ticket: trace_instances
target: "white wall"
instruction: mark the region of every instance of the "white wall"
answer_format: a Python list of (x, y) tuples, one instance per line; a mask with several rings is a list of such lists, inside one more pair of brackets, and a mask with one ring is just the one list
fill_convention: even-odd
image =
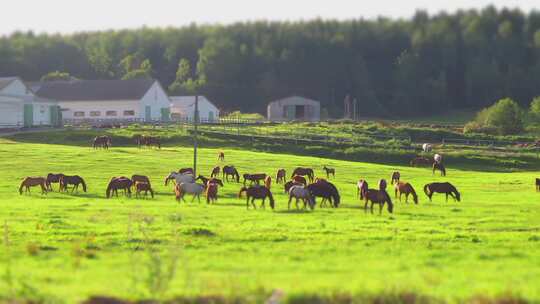
[(20, 96), (34, 96), (34, 95), (31, 91), (27, 90), (27, 88), (19, 79), (15, 79), (17, 80), (12, 81), (8, 86), (1, 90), (1, 94)]
[[(98, 120), (109, 119), (113, 120), (124, 119), (137, 119), (144, 118), (144, 112), (141, 113), (141, 107), (139, 101), (118, 101), (113, 100), (109, 101), (61, 101), (59, 104), (62, 110), (62, 115), (63, 119), (74, 120), (84, 120), (91, 119)], [(85, 112), (85, 117), (73, 117), (73, 112), (81, 111)], [(100, 111), (102, 115), (95, 117), (90, 116), (90, 111)], [(118, 116), (106, 116), (106, 111), (116, 111)], [(124, 116), (124, 111), (134, 111), (136, 116)]]
[(51, 103), (40, 102), (38, 103), (33, 103), (33, 123), (35, 126), (42, 125), (51, 125), (51, 119), (50, 106), (55, 105)]
[(145, 107), (150, 105), (151, 109), (151, 120), (161, 120), (162, 116), (161, 109), (170, 107), (170, 100), (167, 94), (163, 89), (159, 83), (156, 80), (149, 90), (144, 96), (141, 100), (141, 105), (139, 110), (142, 116), (141, 117), (143, 120), (145, 117)]
[[(194, 117), (194, 98), (190, 98), (186, 103), (186, 97), (181, 97), (182, 101), (183, 102), (175, 101), (173, 96), (171, 106), (171, 113), (178, 114), (180, 115), (181, 119), (188, 119), (192, 120)], [(213, 112), (214, 116), (213, 115), (214, 119), (219, 119), (219, 109), (216, 107), (203, 96), (199, 96), (199, 116), (202, 121), (207, 121), (210, 115), (209, 112)]]
[(0, 128), (3, 127), (18, 126), (22, 126), (23, 122), (23, 109), (22, 102), (14, 98), (0, 96)]

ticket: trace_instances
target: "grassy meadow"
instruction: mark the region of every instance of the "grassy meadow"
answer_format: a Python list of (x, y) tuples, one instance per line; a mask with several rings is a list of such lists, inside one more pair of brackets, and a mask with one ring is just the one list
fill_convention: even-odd
[[(221, 189), (219, 203), (207, 206), (206, 201), (177, 204), (170, 187), (163, 186), (164, 177), (172, 171), (192, 165), (192, 151), (187, 145), (168, 146), (160, 150), (115, 147), (107, 151), (97, 151), (85, 146), (35, 143), (0, 140), (0, 217), (3, 239), (0, 255), (0, 302), (12, 299), (33, 301), (37, 303), (77, 303), (94, 296), (107, 296), (130, 300), (153, 299), (190, 303), (204, 299), (218, 303), (262, 303), (272, 296), (286, 303), (395, 303), (464, 302), (487, 303), (495, 299), (519, 299), (533, 303), (540, 302), (540, 193), (534, 192), (534, 177), (540, 177), (538, 172), (486, 173), (462, 166), (458, 169), (449, 166), (447, 177), (433, 176), (428, 169), (344, 161), (313, 157), (224, 149), (226, 162), (217, 162), (217, 149), (200, 148), (199, 170), (207, 176), (215, 165), (234, 164), (241, 173), (263, 172), (274, 175), (278, 168), (287, 168), (288, 175), (295, 166), (311, 166), (321, 177), (323, 164), (336, 168), (335, 182), (342, 196), (342, 204), (339, 209), (317, 208), (312, 212), (287, 210), (287, 198), (280, 185), (272, 185), (277, 202), (276, 210), (246, 210), (245, 199), (236, 198), (241, 184), (228, 183)], [(419, 206), (396, 201), (394, 214), (365, 213), (356, 195), (355, 184), (359, 178), (367, 179), (373, 186), (381, 178), (389, 179), (393, 170), (400, 170), (403, 180), (411, 182), (421, 197)], [(18, 185), (23, 177), (45, 175), (50, 172), (81, 175), (88, 181), (89, 193), (73, 194), (50, 193), (42, 197), (36, 187), (30, 196), (18, 194)], [(155, 199), (105, 198), (106, 183), (113, 176), (136, 174), (149, 175), (158, 194)], [(422, 192), (423, 184), (434, 181), (451, 181), (462, 193), (462, 203), (446, 202), (443, 195), (436, 195), (431, 203)]]

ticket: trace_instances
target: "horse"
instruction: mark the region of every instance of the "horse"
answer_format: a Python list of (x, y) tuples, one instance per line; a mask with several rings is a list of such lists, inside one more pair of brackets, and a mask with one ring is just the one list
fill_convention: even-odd
[(434, 162), (441, 164), (442, 162), (442, 155), (440, 154), (435, 154), (434, 157)]
[(292, 182), (293, 181), (297, 183), (300, 183), (304, 185), (307, 185), (306, 177), (305, 179), (303, 176), (296, 175), (292, 178)]
[(424, 152), (431, 152), (433, 147), (432, 146), (431, 144), (425, 143), (422, 146), (423, 153)]
[(446, 176), (446, 170), (443, 164), (435, 162), (432, 166), (432, 171), (434, 175), (435, 173), (436, 172), (434, 171), (439, 170), (441, 174), (441, 176)]
[(286, 171), (285, 169), (280, 169), (277, 171), (276, 178), (276, 183), (278, 183), (278, 184), (282, 182), (285, 183)]
[(267, 176), (264, 181), (264, 184), (267, 189), (271, 190), (271, 186), (272, 180), (271, 176)]
[(297, 167), (293, 172), (291, 176), (292, 179), (295, 175), (303, 176), (307, 176), (310, 182), (313, 183), (314, 179), (314, 173), (313, 169), (309, 168), (307, 168)]
[(391, 179), (391, 183), (392, 185), (395, 184), (399, 183), (400, 179), (400, 172), (398, 171), (396, 171), (392, 173)]
[(133, 184), (132, 180), (126, 177), (113, 177), (110, 181), (106, 190), (106, 197), (108, 198), (112, 197), (115, 193), (118, 198), (118, 190), (124, 190), (124, 192), (127, 197), (131, 197), (131, 189), (133, 185)]
[(224, 161), (225, 159), (225, 155), (223, 151), (220, 151), (218, 154), (218, 161)]
[(178, 172), (178, 173), (183, 174), (192, 174), (193, 176), (194, 172), (193, 168), (181, 168)]
[(368, 189), (364, 198), (365, 202), (365, 204), (364, 209), (367, 210), (367, 205), (370, 200), (371, 202), (371, 213), (373, 213), (373, 208), (374, 204), (378, 204), (380, 209), (378, 214), (382, 214), (382, 210), (384, 206), (385, 203), (388, 204), (387, 209), (389, 213), (393, 213), (393, 204), (390, 197), (386, 191), (382, 190)]
[(296, 207), (298, 210), (298, 202), (301, 198), (304, 203), (304, 208), (305, 210), (307, 204), (313, 210), (315, 206), (315, 200), (310, 191), (303, 185), (296, 185), (291, 187), (288, 193), (289, 193), (288, 209), (290, 209), (290, 205), (293, 198), (297, 199), (296, 200)]
[(294, 182), (296, 181), (288, 181), (288, 182), (284, 184), (284, 192), (287, 193), (289, 192), (290, 188), (291, 188), (296, 185), (303, 186), (305, 186), (305, 184)]
[(61, 177), (59, 184), (60, 184), (59, 189), (61, 191), (67, 191), (68, 185), (73, 185), (72, 192), (71, 190), (72, 194), (75, 190), (79, 191), (78, 190), (79, 185), (82, 185), (83, 192), (87, 193), (87, 187), (85, 182), (83, 178), (77, 175), (73, 176), (65, 176), (65, 175)]
[(335, 179), (335, 169), (333, 168), (329, 168), (325, 166), (324, 165), (323, 170), (325, 170), (328, 180), (330, 176), (330, 173)]
[(357, 183), (357, 197), (358, 195), (360, 199), (363, 200), (365, 196), (368, 189), (368, 185), (367, 181), (360, 179)]
[(56, 174), (50, 173), (47, 175), (46, 182), (46, 186), (48, 191), (52, 191), (52, 183), (60, 183), (60, 179), (65, 175), (63, 174)]
[(424, 191), (425, 193), (428, 197), (430, 201), (432, 201), (432, 197), (434, 193), (442, 193), (446, 194), (446, 202), (448, 202), (448, 196), (450, 195), (455, 201), (460, 202), (460, 194), (456, 188), (456, 187), (451, 184), (447, 182), (443, 182), (445, 183), (434, 183), (426, 184), (424, 187)]
[(169, 181), (174, 180), (176, 184), (185, 183), (191, 183), (195, 182), (195, 179), (193, 175), (188, 173), (187, 174), (183, 174), (175, 172), (171, 172), (165, 179), (165, 186), (167, 186), (169, 182)]
[(262, 181), (266, 179), (267, 175), (263, 173), (258, 173), (260, 174), (243, 174), (243, 182), (244, 186), (246, 185), (246, 181), (250, 181), (250, 185), (254, 183), (258, 184), (256, 185), (260, 184), (260, 181)]
[(381, 179), (380, 181), (379, 179), (379, 190), (384, 191), (386, 191), (387, 185), (387, 183), (385, 179)]
[(153, 146), (159, 149), (161, 149), (161, 141), (159, 137), (147, 136), (143, 136), (142, 139), (142, 144), (143, 144), (148, 147), (152, 147)]
[(209, 183), (213, 183), (217, 184), (222, 187), (224, 186), (222, 180), (214, 178), (208, 178), (201, 175), (199, 175), (195, 180), (195, 181), (199, 180), (205, 185), (207, 185)]
[(154, 192), (150, 184), (145, 182), (138, 181), (136, 182), (135, 183), (136, 197), (138, 198), (140, 197), (142, 192), (144, 191), (144, 196), (147, 197), (149, 191), (150, 193), (152, 198), (154, 198)]
[(410, 161), (410, 165), (414, 167), (419, 166), (425, 166), (433, 164), (431, 163), (433, 162), (429, 159), (425, 157), (416, 157)]
[(179, 202), (181, 200), (185, 202), (184, 198), (183, 197), (187, 192), (187, 194), (191, 194), (193, 195), (191, 203), (192, 202), (193, 202), (196, 196), (200, 204), (200, 195), (204, 192), (205, 188), (205, 186), (201, 184), (195, 183), (177, 183), (175, 187), (176, 198)]
[(415, 204), (418, 204), (418, 197), (414, 189), (410, 183), (400, 182), (399, 182), (395, 184), (395, 198), (398, 198), (398, 193), (399, 195), (399, 199), (401, 203), (401, 200), (402, 194), (406, 194), (406, 203), (408, 203), (408, 199), (409, 195), (412, 195)]
[(149, 177), (142, 175), (132, 175), (131, 179), (133, 184), (135, 185), (137, 182), (146, 183), (151, 187), (151, 183)]
[(108, 136), (98, 136), (94, 138), (93, 143), (93, 148), (96, 149), (100, 148), (107, 149), (111, 146), (112, 146), (112, 139)]
[(25, 189), (24, 193), (25, 192), (30, 194), (30, 188), (33, 187), (40, 186), (42, 191), (42, 195), (47, 193), (47, 182), (46, 178), (42, 177), (26, 177), (22, 182), (20, 186), (19, 191), (20, 195), (24, 194), (23, 193), (23, 188)]
[(323, 198), (321, 205), (321, 207), (326, 200), (330, 201), (331, 205), (336, 208), (340, 205), (340, 196), (338, 191), (336, 187), (332, 184), (328, 182), (316, 182), (318, 183), (313, 183), (307, 186), (307, 188), (314, 197), (314, 198), (319, 197)]
[(224, 166), (222, 170), (223, 178), (224, 179), (228, 182), (229, 182), (229, 176), (232, 176), (233, 178), (233, 182), (235, 179), (238, 184), (240, 179), (240, 178), (239, 174), (237, 170), (234, 166)]
[(257, 186), (243, 187), (241, 188), (238, 196), (240, 199), (245, 191), (247, 197), (246, 204), (247, 209), (249, 210), (249, 206), (250, 200), (252, 205), (255, 210), (256, 206), (254, 202), (255, 199), (262, 199), (261, 207), (265, 208), (265, 203), (267, 196), (269, 199), (271, 208), (274, 209), (275, 203), (273, 196), (270, 190), (265, 187), (256, 185)]
[(218, 200), (218, 184), (209, 181), (206, 186), (206, 190), (205, 195), (206, 195), (207, 203), (208, 204), (215, 202)]
[(211, 178), (218, 177), (219, 177), (220, 173), (221, 170), (219, 166), (215, 166), (217, 167), (214, 167), (211, 173)]
[(537, 192), (540, 191), (540, 178), (536, 178), (536, 190)]

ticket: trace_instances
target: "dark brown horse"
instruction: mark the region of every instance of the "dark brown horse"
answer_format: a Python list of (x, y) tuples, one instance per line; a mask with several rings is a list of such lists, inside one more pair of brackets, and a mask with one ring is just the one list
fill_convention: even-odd
[(258, 173), (256, 174), (243, 174), (243, 183), (245, 187), (247, 181), (250, 181), (250, 185), (254, 184), (255, 182), (258, 186), (260, 183), (260, 182), (265, 180), (267, 176), (265, 173)]
[(269, 198), (271, 208), (274, 209), (275, 203), (273, 196), (271, 192), (268, 188), (261, 186), (252, 186), (248, 187), (242, 187), (238, 195), (240, 199), (245, 191), (247, 197), (246, 204), (247, 209), (249, 209), (250, 200), (254, 209), (256, 209), (256, 206), (254, 202), (255, 199), (262, 199), (261, 207), (265, 208), (264, 207), (266, 198)]
[(337, 208), (340, 203), (340, 196), (338, 191), (336, 187), (332, 183), (325, 181), (321, 181), (319, 182), (310, 184), (307, 187), (310, 192), (315, 198), (318, 197), (324, 198), (321, 203), (321, 207), (326, 200), (328, 200), (333, 208)]
[(183, 174), (193, 174), (194, 172), (193, 168), (181, 168), (178, 172), (178, 173)]
[(207, 204), (217, 202), (218, 198), (218, 184), (209, 181), (206, 185), (206, 190), (205, 194), (207, 199)]
[(445, 166), (441, 163), (434, 162), (432, 168), (432, 173), (435, 174), (435, 171), (438, 170), (440, 171), (441, 175), (442, 176), (446, 176), (446, 171)]
[(96, 149), (100, 148), (107, 149), (112, 146), (112, 141), (111, 137), (107, 136), (98, 136), (94, 138), (93, 143), (93, 148)]
[(380, 181), (379, 179), (379, 190), (384, 191), (386, 191), (387, 185), (387, 183), (385, 179), (381, 179)]
[(233, 180), (234, 182), (234, 180), (238, 183), (240, 179), (240, 176), (237, 170), (234, 166), (224, 166), (222, 170), (223, 178), (225, 180), (228, 182), (229, 182), (229, 176), (232, 176)]
[(84, 193), (88, 192), (87, 191), (87, 187), (85, 182), (83, 178), (77, 175), (73, 176), (62, 176), (59, 183), (60, 184), (59, 189), (61, 191), (67, 191), (69, 185), (72, 185), (73, 187), (71, 192), (73, 193), (76, 189), (78, 192), (78, 188), (80, 184), (81, 185)]
[(399, 195), (399, 199), (401, 203), (401, 198), (404, 193), (406, 196), (406, 203), (408, 203), (408, 199), (409, 195), (412, 195), (415, 204), (418, 204), (418, 197), (414, 189), (410, 183), (401, 182), (397, 182), (394, 187), (395, 189), (395, 198), (398, 198), (398, 193)]
[(305, 177), (297, 175), (296, 175), (292, 178), (292, 182), (293, 180), (294, 182), (303, 184), (307, 186), (307, 182)]
[(142, 136), (141, 141), (142, 142), (138, 145), (140, 146), (141, 144), (147, 147), (155, 147), (159, 149), (161, 149), (161, 141), (159, 137), (147, 136)]
[(218, 161), (224, 161), (225, 159), (225, 155), (223, 151), (220, 151), (218, 154)]
[(203, 183), (202, 184), (206, 186), (209, 183), (214, 183), (222, 187), (224, 186), (222, 180), (215, 178), (208, 178), (201, 175), (200, 175), (194, 180), (199, 180)]
[(277, 171), (276, 178), (276, 182), (277, 184), (281, 183), (285, 183), (286, 171), (285, 169), (280, 169)]
[(131, 179), (134, 186), (137, 182), (144, 183), (148, 184), (151, 188), (151, 183), (149, 177), (142, 175), (136, 175), (136, 174), (131, 177)]
[(540, 191), (540, 178), (536, 178), (536, 191)]
[(109, 198), (113, 195), (116, 194), (117, 198), (118, 196), (118, 190), (124, 190), (125, 195), (129, 197), (131, 197), (131, 188), (133, 184), (132, 180), (126, 177), (115, 177), (110, 180), (110, 181), (106, 190), (106, 197)]
[(358, 195), (360, 199), (363, 200), (366, 194), (368, 189), (368, 184), (366, 180), (360, 179), (357, 183), (357, 197)]
[(214, 167), (211, 173), (211, 178), (218, 177), (219, 177), (221, 169), (219, 166), (215, 166), (217, 167)]
[(328, 180), (330, 177), (331, 174), (335, 179), (335, 169), (333, 168), (329, 168), (325, 166), (324, 165), (323, 170), (325, 170)]
[(136, 197), (139, 198), (141, 197), (142, 192), (144, 192), (144, 197), (146, 197), (148, 196), (148, 192), (150, 193), (152, 198), (154, 198), (154, 192), (150, 184), (145, 182), (137, 181), (135, 184)]
[(46, 180), (46, 184), (48, 191), (52, 191), (52, 184), (55, 183), (60, 183), (60, 179), (65, 175), (63, 174), (57, 174), (49, 173), (47, 176)]
[(20, 186), (19, 191), (20, 195), (24, 194), (23, 193), (23, 189), (24, 189), (26, 193), (30, 194), (30, 188), (33, 187), (40, 186), (42, 191), (42, 195), (47, 193), (46, 178), (40, 177), (26, 177), (22, 182)]
[(458, 202), (460, 202), (460, 194), (456, 188), (456, 187), (451, 184), (447, 182), (443, 182), (445, 183), (434, 183), (426, 184), (424, 187), (424, 191), (425, 193), (428, 197), (430, 201), (432, 201), (432, 197), (434, 193), (442, 193), (446, 194), (446, 202), (448, 202), (448, 198), (449, 194), (452, 198)]
[(386, 191), (382, 190), (368, 189), (365, 195), (365, 204), (364, 209), (367, 210), (367, 206), (369, 201), (371, 201), (371, 213), (373, 213), (373, 208), (374, 204), (378, 204), (380, 210), (379, 214), (382, 214), (382, 210), (386, 202), (387, 206), (388, 204), (387, 209), (389, 213), (393, 213), (393, 204), (390, 197)]
[(295, 175), (303, 176), (307, 176), (310, 182), (312, 183), (314, 180), (314, 173), (313, 169), (309, 168), (307, 168), (297, 167), (293, 172), (291, 176), (292, 179)]
[(423, 166), (427, 166), (432, 165), (433, 161), (431, 159), (424, 157), (417, 157), (410, 161), (410, 165), (414, 167)]
[(399, 183), (400, 179), (400, 172), (396, 171), (394, 172), (393, 173), (391, 177), (391, 183), (392, 185), (395, 184)]

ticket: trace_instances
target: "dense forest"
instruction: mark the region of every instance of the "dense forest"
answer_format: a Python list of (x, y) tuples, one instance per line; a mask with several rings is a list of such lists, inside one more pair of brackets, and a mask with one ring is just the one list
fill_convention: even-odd
[(53, 75), (69, 75), (82, 79), (99, 79), (155, 77), (174, 94), (187, 94), (195, 90), (206, 95), (222, 109), (264, 113), (267, 103), (271, 100), (295, 94), (319, 100), (331, 117), (342, 117), (343, 101), (347, 94), (358, 100), (360, 115), (410, 116), (455, 109), (479, 109), (508, 96), (526, 107), (536, 95), (540, 95), (540, 12), (525, 13), (521, 11), (488, 7), (480, 11), (472, 10), (431, 16), (420, 10), (409, 20), (392, 20), (388, 19), (339, 21), (319, 20), (300, 22), (268, 22), (240, 23), (224, 26), (212, 25), (159, 29), (143, 28), (132, 30), (80, 33), (69, 35), (50, 35), (20, 32), (0, 38), (0, 76), (19, 76), (26, 80), (36, 80), (53, 71), (61, 71)]

